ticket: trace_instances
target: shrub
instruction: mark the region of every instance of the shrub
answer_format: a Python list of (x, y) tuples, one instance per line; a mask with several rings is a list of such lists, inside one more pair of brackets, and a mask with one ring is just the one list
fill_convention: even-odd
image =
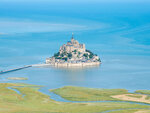
[(100, 57), (97, 61), (101, 62)]
[(63, 53), (59, 55), (62, 57), (64, 57), (64, 53)]
[(88, 56), (89, 55), (85, 53), (85, 54), (82, 55), (87, 58)]
[(68, 58), (72, 58), (72, 53), (68, 53)]
[(77, 50), (72, 51), (76, 54)]
[(55, 52), (54, 57), (57, 58), (60, 54), (60, 52), (56, 53)]
[(65, 58), (62, 59), (66, 61), (67, 61), (67, 60), (66, 56)]
[(95, 55), (91, 54), (90, 53), (89, 58), (93, 58), (93, 56)]
[(93, 58), (94, 55), (93, 52), (89, 51), (91, 50), (86, 50), (86, 52), (90, 53), (89, 58)]

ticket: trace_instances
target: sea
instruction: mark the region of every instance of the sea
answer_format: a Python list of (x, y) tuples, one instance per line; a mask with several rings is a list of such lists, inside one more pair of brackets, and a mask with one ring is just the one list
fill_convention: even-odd
[[(97, 67), (77, 68), (65, 68), (43, 67), (33, 67), (0, 75), (0, 83), (24, 83), (38, 85), (42, 85), (49, 89), (59, 88), (65, 86), (77, 86), (95, 88), (117, 88), (126, 89), (130, 91), (133, 91), (141, 89), (146, 89), (150, 90), (150, 6), (150, 2), (147, 0), (131, 0), (133, 1), (125, 0), (85, 0), (81, 1), (77, 0), (76, 1), (62, 0), (25, 0), (1, 0), (0, 3), (0, 71), (21, 67), (25, 65), (39, 64), (44, 63), (46, 58), (50, 57), (55, 53), (59, 51), (60, 46), (70, 40), (73, 32), (75, 39), (82, 43), (86, 44), (86, 48), (99, 56), (101, 60), (101, 65)], [(24, 77), (29, 79), (27, 80), (9, 80), (8, 77)]]

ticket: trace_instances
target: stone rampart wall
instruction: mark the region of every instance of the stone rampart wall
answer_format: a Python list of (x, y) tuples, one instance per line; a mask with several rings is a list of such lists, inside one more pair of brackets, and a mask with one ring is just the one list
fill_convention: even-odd
[(85, 66), (89, 66), (100, 65), (100, 62), (93, 62), (89, 63), (57, 63), (51, 64), (58, 67), (76, 67)]

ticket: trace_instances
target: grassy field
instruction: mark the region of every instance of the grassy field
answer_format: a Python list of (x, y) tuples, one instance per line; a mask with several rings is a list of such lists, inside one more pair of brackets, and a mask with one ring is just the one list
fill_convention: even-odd
[(143, 97), (139, 94), (136, 94), (132, 95), (127, 95), (130, 97), (140, 98)]
[(123, 110), (113, 111), (109, 113), (150, 113), (150, 110), (137, 109), (133, 109), (129, 110)]
[(144, 94), (149, 95), (145, 98), (148, 100), (150, 100), (150, 90), (138, 90), (134, 92), (141, 94)]
[(136, 90), (135, 92), (137, 93), (150, 95), (150, 90)]
[(98, 101), (113, 100), (119, 100), (117, 99), (110, 97), (114, 95), (127, 94), (131, 94), (129, 93), (128, 92), (128, 91), (124, 89), (95, 89), (91, 88), (77, 87), (70, 86), (66, 86), (61, 88), (49, 90), (53, 92), (54, 92), (54, 93), (59, 95), (64, 98), (68, 100), (75, 101)]
[[(29, 85), (25, 84), (20, 84), (4, 83), (0, 83), (0, 113), (94, 113), (99, 112), (99, 113), (104, 111), (116, 109), (131, 109), (140, 108), (145, 109), (150, 108), (150, 106), (137, 104), (124, 103), (118, 102), (112, 102), (94, 103), (68, 103), (55, 101), (49, 98), (49, 96), (42, 93), (37, 90), (42, 86)], [(20, 94), (16, 93), (14, 90), (10, 89), (8, 89), (8, 87), (12, 87), (20, 91), (22, 93)], [(127, 93), (127, 91), (125, 90), (114, 90), (114, 91), (119, 93), (119, 91), (121, 95), (123, 92)], [(18, 87), (18, 86), (22, 86), (23, 87)], [(91, 89), (92, 91), (95, 89)]]

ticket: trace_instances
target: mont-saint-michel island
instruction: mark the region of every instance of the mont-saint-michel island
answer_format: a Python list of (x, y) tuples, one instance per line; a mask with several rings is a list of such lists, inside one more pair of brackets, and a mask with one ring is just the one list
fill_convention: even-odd
[(59, 52), (55, 53), (54, 56), (50, 57), (51, 58), (46, 58), (46, 64), (53, 65), (53, 66), (68, 67), (74, 67), (87, 66), (91, 66), (100, 65), (101, 61), (98, 55), (97, 57), (97, 54), (95, 54), (89, 50), (87, 49), (86, 48), (85, 44), (81, 44), (76, 40), (75, 39), (73, 34), (72, 33), (71, 41), (68, 41), (67, 44), (64, 44), (60, 47)]
[(150, 28), (150, 0), (0, 0), (0, 113), (150, 113)]

